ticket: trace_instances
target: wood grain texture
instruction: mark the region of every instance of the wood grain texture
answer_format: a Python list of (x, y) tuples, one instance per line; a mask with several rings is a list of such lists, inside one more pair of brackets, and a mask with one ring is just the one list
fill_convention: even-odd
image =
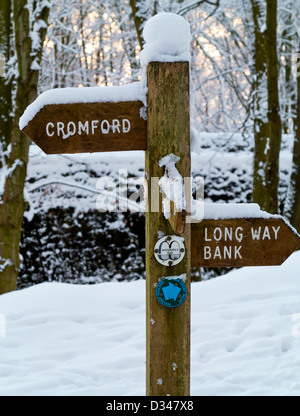
[[(161, 196), (153, 191), (152, 187), (155, 182), (154, 178), (161, 178), (164, 174), (164, 168), (159, 166), (158, 162), (165, 156), (171, 153), (181, 158), (175, 165), (182, 177), (190, 177), (190, 123), (189, 100), (189, 66), (188, 62), (165, 63), (151, 62), (147, 68), (148, 88), (148, 148), (146, 152), (146, 170), (148, 205), (146, 216), (146, 326), (147, 333), (146, 364), (146, 394), (153, 396), (184, 396), (189, 395), (190, 389), (190, 224), (186, 224), (183, 234), (179, 234), (184, 238), (186, 255), (182, 262), (175, 266), (163, 266), (157, 262), (154, 256), (154, 248), (159, 236), (158, 232), (166, 234), (174, 234), (174, 230), (162, 213)], [(168, 308), (160, 304), (156, 298), (155, 289), (158, 282), (162, 277), (186, 275), (187, 299), (180, 306), (173, 308)], [(159, 197), (160, 212), (152, 212), (152, 201), (156, 202)]]
[(203, 220), (202, 222), (192, 224), (191, 245), (191, 250), (192, 256), (191, 263), (192, 267), (232, 267), (280, 265), (296, 250), (300, 247), (300, 238), (289, 226), (282, 218), (272, 218), (268, 219), (258, 218), (236, 218), (238, 219), (214, 220)]
[[(144, 106), (141, 101), (125, 101), (127, 102), (109, 103), (81, 103), (48, 105), (42, 108), (35, 117), (24, 129), (24, 133), (42, 149), (47, 154), (83, 153), (136, 150), (146, 150), (147, 146), (147, 122), (140, 116), (140, 111)], [(76, 133), (71, 135), (67, 138), (62, 138), (63, 134), (57, 127), (57, 123), (64, 123), (63, 131), (67, 133), (68, 123), (75, 123), (76, 129)], [(109, 123), (104, 123), (105, 129), (108, 125), (113, 126), (113, 120), (117, 120), (120, 122), (119, 133), (116, 127), (114, 133), (112, 126), (107, 134), (103, 134), (101, 128), (101, 124), (104, 119)], [(130, 132), (122, 132), (122, 124), (123, 120), (129, 120), (130, 124)], [(83, 124), (88, 123), (88, 132), (78, 128), (79, 121)], [(93, 120), (98, 121), (93, 133), (92, 126)], [(47, 135), (47, 123), (52, 123), (48, 130), (52, 136)], [(71, 124), (69, 130), (73, 133), (75, 125)], [(129, 126), (126, 121), (126, 128)]]

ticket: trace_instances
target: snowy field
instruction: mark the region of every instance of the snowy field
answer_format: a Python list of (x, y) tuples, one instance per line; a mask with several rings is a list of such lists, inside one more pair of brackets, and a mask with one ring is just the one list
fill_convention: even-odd
[[(0, 395), (70, 395), (92, 395), (107, 396), (122, 395), (143, 396), (145, 392), (145, 282), (141, 280), (130, 283), (109, 283), (87, 286), (47, 283), (0, 296)], [(192, 284), (192, 338), (191, 361), (191, 395), (275, 395), (300, 395), (300, 278), (299, 274), (300, 252), (295, 252), (282, 266), (239, 269), (217, 279)]]

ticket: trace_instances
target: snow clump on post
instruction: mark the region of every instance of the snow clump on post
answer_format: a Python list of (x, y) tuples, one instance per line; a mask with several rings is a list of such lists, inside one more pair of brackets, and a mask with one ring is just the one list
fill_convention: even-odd
[(144, 28), (143, 33), (145, 44), (140, 56), (142, 66), (146, 67), (148, 63), (152, 61), (165, 62), (186, 61), (190, 62), (190, 48), (191, 36), (189, 23), (182, 17), (173, 13), (159, 13), (147, 21)]

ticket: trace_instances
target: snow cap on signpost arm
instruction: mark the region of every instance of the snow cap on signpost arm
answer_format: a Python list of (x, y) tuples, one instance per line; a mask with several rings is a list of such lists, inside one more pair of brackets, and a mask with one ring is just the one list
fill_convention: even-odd
[(145, 42), (143, 49), (140, 55), (141, 63), (144, 68), (152, 61), (167, 62), (186, 61), (190, 62), (190, 49), (191, 35), (189, 23), (182, 17), (176, 14), (163, 12), (156, 15), (149, 19), (146, 23), (143, 31), (143, 35)]

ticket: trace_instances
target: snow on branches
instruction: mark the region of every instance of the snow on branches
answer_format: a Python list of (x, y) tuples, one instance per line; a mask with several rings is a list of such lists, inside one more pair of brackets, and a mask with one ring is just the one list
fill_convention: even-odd
[(30, 56), (32, 57), (31, 70), (35, 71), (40, 69), (41, 52), (42, 52), (43, 43), (42, 39), (44, 38), (43, 33), (47, 31), (47, 20), (50, 9), (50, 4), (48, 0), (36, 0), (34, 1), (30, 1), (27, 6), (29, 12), (30, 26), (30, 34), (29, 34), (31, 41), (31, 51)]

